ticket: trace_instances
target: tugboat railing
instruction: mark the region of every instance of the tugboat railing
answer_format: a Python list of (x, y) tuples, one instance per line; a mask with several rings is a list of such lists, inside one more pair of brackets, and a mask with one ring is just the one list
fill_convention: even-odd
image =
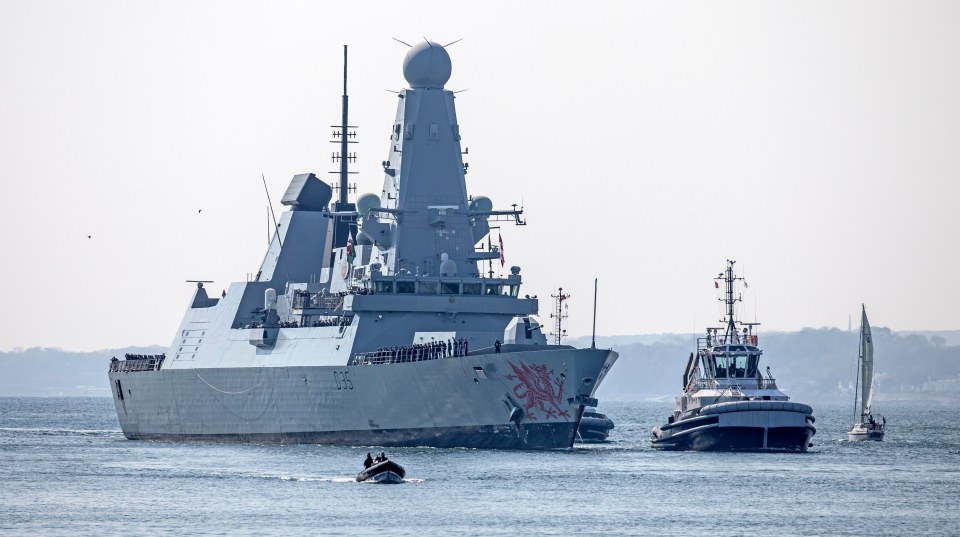
[(707, 378), (705, 379), (698, 379), (693, 382), (693, 389), (721, 389), (725, 390), (733, 388), (742, 389), (777, 389), (776, 379), (770, 378), (756, 379), (758, 378), (743, 378), (727, 379)]

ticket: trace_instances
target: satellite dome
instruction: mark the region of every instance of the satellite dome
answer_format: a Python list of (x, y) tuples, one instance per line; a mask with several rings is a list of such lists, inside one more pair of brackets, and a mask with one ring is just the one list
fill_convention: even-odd
[(357, 210), (361, 217), (366, 217), (369, 210), (373, 208), (379, 207), (381, 202), (380, 197), (375, 194), (370, 193), (366, 193), (358, 197), (356, 204)]
[(406, 55), (403, 65), (403, 75), (412, 88), (443, 88), (445, 83), (449, 80), (452, 70), (451, 60), (445, 49), (439, 44), (429, 41), (425, 41), (412, 46)]

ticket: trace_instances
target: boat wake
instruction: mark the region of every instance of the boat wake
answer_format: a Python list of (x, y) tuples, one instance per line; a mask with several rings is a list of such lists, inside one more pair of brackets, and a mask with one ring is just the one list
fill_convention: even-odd
[(114, 436), (123, 437), (121, 430), (98, 430), (76, 429), (31, 428), (0, 428), (0, 434), (40, 436), (95, 436), (99, 437), (108, 436)]

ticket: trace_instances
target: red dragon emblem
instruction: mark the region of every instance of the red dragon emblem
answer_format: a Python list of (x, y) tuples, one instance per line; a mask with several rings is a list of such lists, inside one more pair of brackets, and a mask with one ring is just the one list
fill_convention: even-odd
[(519, 381), (514, 388), (514, 394), (524, 402), (524, 412), (530, 421), (536, 421), (538, 417), (531, 411), (539, 409), (546, 419), (562, 417), (569, 421), (570, 413), (560, 407), (563, 391), (564, 380), (553, 376), (553, 370), (547, 370), (546, 364), (534, 365), (528, 365), (520, 361), (520, 367), (508, 362), (513, 370), (512, 374), (506, 376), (507, 379)]

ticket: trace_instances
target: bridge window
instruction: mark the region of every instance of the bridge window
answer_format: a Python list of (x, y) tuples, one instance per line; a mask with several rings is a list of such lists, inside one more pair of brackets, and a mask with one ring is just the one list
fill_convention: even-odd
[(381, 293), (393, 293), (393, 281), (375, 281), (375, 288), (376, 292)]
[(439, 282), (435, 281), (420, 281), (419, 284), (419, 294), (437, 294), (439, 287)]
[(493, 296), (501, 294), (502, 285), (498, 284), (486, 284), (484, 294)]
[(441, 290), (441, 294), (459, 294), (460, 286), (459, 282), (449, 282), (445, 281), (440, 283)]
[[(508, 290), (510, 296), (515, 297), (517, 297), (519, 292), (519, 285), (515, 284), (510, 284), (506, 286)], [(507, 295), (507, 292), (503, 293)]]
[(397, 285), (396, 290), (397, 293), (410, 294), (415, 293), (415, 281), (396, 281)]
[(478, 283), (465, 282), (462, 287), (462, 291), (464, 295), (481, 295), (481, 284), (477, 282)]

